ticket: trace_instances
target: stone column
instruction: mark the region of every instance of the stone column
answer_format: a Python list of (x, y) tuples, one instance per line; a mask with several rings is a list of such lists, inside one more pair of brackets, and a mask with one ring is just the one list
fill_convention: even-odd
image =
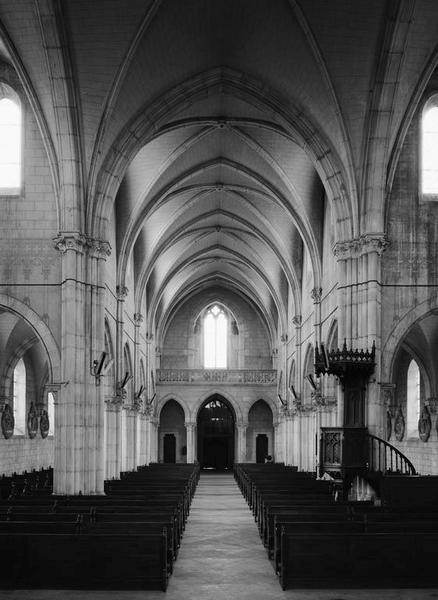
[(111, 250), (108, 242), (91, 239), (77, 232), (63, 232), (53, 240), (61, 256), (62, 285), (61, 290), (61, 380), (67, 383), (59, 390), (56, 422), (57, 428), (55, 439), (54, 494), (104, 494), (104, 405), (99, 378), (93, 372), (93, 361), (98, 359), (104, 348), (103, 274), (105, 261)]
[[(339, 345), (346, 339), (348, 348), (371, 349), (374, 341), (376, 345), (376, 370), (367, 385), (366, 421), (369, 428), (379, 436), (384, 430), (385, 421), (380, 399), (380, 393), (376, 383), (379, 379), (380, 364), (381, 308), (381, 255), (389, 243), (382, 233), (375, 234), (366, 234), (358, 238), (337, 243), (333, 250), (338, 262), (339, 274), (338, 299), (339, 311), (338, 327)], [(343, 398), (339, 398), (338, 407), (343, 412)], [(339, 415), (338, 420), (342, 426), (343, 416)]]
[(105, 399), (106, 411), (106, 437), (105, 441), (106, 453), (106, 471), (105, 478), (110, 479), (114, 478), (119, 480), (122, 467), (120, 462), (121, 454), (121, 414), (122, 398), (119, 396), (110, 396)]
[(196, 422), (185, 422), (186, 432), (187, 448), (187, 452), (186, 459), (187, 463), (194, 463), (196, 458), (195, 451), (195, 440)]
[(134, 398), (133, 403), (137, 409), (135, 420), (135, 440), (134, 463), (135, 468), (141, 464), (141, 446), (142, 442), (141, 438), (142, 434), (142, 428), (140, 415), (140, 411), (142, 403), (142, 399), (139, 395), (141, 383), (140, 378), (140, 328), (143, 321), (143, 316), (139, 313), (134, 313), (134, 365), (133, 382)]
[[(296, 350), (295, 355), (295, 381), (289, 383), (292, 383), (298, 396), (301, 394), (300, 390), (297, 384), (300, 380), (301, 375), (302, 371), (301, 364), (302, 360), (301, 343), (301, 337), (302, 315), (295, 315), (292, 320), (295, 327)], [(300, 398), (293, 398), (292, 402), (299, 399)]]
[(120, 412), (118, 416), (118, 439), (117, 450), (118, 454), (116, 461), (118, 466), (119, 476), (121, 471), (126, 470), (126, 454), (127, 450), (126, 445), (126, 415), (123, 409), (127, 401), (127, 390), (120, 387), (121, 382), (124, 376), (124, 362), (123, 339), (123, 318), (124, 302), (128, 294), (128, 288), (123, 285), (116, 285), (116, 292), (117, 303), (116, 314), (116, 321), (115, 364), (114, 363), (116, 386), (116, 396), (120, 398)]
[(294, 422), (295, 410), (291, 409), (285, 409), (284, 414), (284, 465), (291, 465), (295, 464), (294, 445), (296, 441), (296, 437), (294, 434)]
[(146, 463), (146, 428), (147, 418), (145, 414), (144, 410), (141, 409), (137, 414), (137, 445), (136, 462), (136, 466), (143, 466), (148, 463)]
[(152, 428), (151, 421), (153, 417), (151, 407), (146, 407), (145, 410), (145, 464), (149, 464), (151, 462), (151, 454)]
[(314, 306), (314, 322), (315, 340), (315, 344), (319, 344), (321, 340), (321, 306), (322, 292), (322, 288), (316, 287), (311, 290), (311, 296)]
[(158, 428), (159, 424), (157, 419), (154, 416), (150, 421), (150, 462), (156, 463), (158, 460)]
[(238, 462), (247, 462), (247, 432), (248, 422), (237, 423), (237, 430), (238, 434), (237, 441), (237, 458)]

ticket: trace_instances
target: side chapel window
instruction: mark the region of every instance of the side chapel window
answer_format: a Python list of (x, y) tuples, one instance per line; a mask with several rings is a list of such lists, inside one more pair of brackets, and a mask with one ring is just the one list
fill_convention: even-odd
[(14, 435), (25, 435), (26, 427), (26, 368), (23, 359), (20, 359), (16, 365), (13, 374), (13, 403), (15, 423)]
[(415, 360), (411, 360), (407, 373), (407, 437), (418, 437), (418, 423), (420, 412), (420, 386), (421, 380), (419, 367)]

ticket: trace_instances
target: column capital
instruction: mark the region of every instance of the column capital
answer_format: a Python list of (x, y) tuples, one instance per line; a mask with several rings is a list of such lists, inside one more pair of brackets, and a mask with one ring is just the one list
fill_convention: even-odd
[(59, 232), (59, 234), (53, 238), (54, 247), (62, 254), (66, 253), (68, 251), (73, 251), (80, 254), (86, 251), (87, 242), (87, 238), (84, 234), (77, 232)]
[(320, 287), (316, 287), (312, 289), (310, 293), (312, 299), (315, 304), (321, 302), (322, 294), (322, 288)]
[(95, 258), (102, 259), (106, 259), (111, 253), (111, 246), (109, 242), (105, 240), (100, 240), (93, 238), (88, 238), (87, 242), (89, 254)]
[(333, 253), (338, 260), (345, 260), (353, 258), (357, 258), (363, 255), (374, 252), (381, 256), (390, 243), (385, 233), (368, 233), (356, 238), (349, 240), (344, 240), (336, 243), (333, 247)]
[(107, 396), (103, 399), (107, 407), (107, 410), (115, 411), (119, 411), (121, 407), (123, 404), (123, 398), (119, 395), (110, 395), (112, 396)]
[(140, 313), (134, 313), (134, 322), (136, 326), (140, 326), (144, 319), (142, 314)]
[(186, 428), (194, 428), (196, 425), (196, 421), (185, 421), (185, 423), (184, 423)]
[(111, 246), (108, 241), (96, 239), (77, 231), (71, 232), (59, 232), (59, 234), (53, 238), (54, 247), (62, 254), (66, 253), (68, 251), (73, 251), (80, 254), (88, 253), (90, 255), (97, 258), (105, 258), (111, 254)]
[(124, 301), (127, 296), (129, 291), (127, 287), (123, 285), (117, 285), (116, 288), (116, 292), (117, 300), (122, 301)]

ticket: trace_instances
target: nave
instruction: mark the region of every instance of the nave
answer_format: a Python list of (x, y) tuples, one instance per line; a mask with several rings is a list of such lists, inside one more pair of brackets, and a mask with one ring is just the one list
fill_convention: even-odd
[(102, 600), (110, 598), (125, 600), (207, 600), (213, 598), (217, 600), (280, 600), (284, 599), (305, 600), (362, 600), (374, 598), (385, 600), (426, 600), (438, 597), (437, 590), (418, 589), (318, 590), (292, 590), (282, 591), (258, 534), (257, 525), (231, 473), (219, 473), (207, 471), (202, 473), (196, 490), (177, 562), (166, 593), (153, 591), (23, 590), (0, 591), (0, 599), (41, 600)]

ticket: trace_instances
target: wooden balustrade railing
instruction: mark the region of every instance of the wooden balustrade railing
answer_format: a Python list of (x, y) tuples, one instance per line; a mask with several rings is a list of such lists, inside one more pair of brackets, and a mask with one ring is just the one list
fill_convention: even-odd
[(415, 475), (416, 471), (410, 460), (389, 442), (369, 433), (367, 435), (369, 446), (369, 470), (383, 473), (399, 473), (409, 475)]

